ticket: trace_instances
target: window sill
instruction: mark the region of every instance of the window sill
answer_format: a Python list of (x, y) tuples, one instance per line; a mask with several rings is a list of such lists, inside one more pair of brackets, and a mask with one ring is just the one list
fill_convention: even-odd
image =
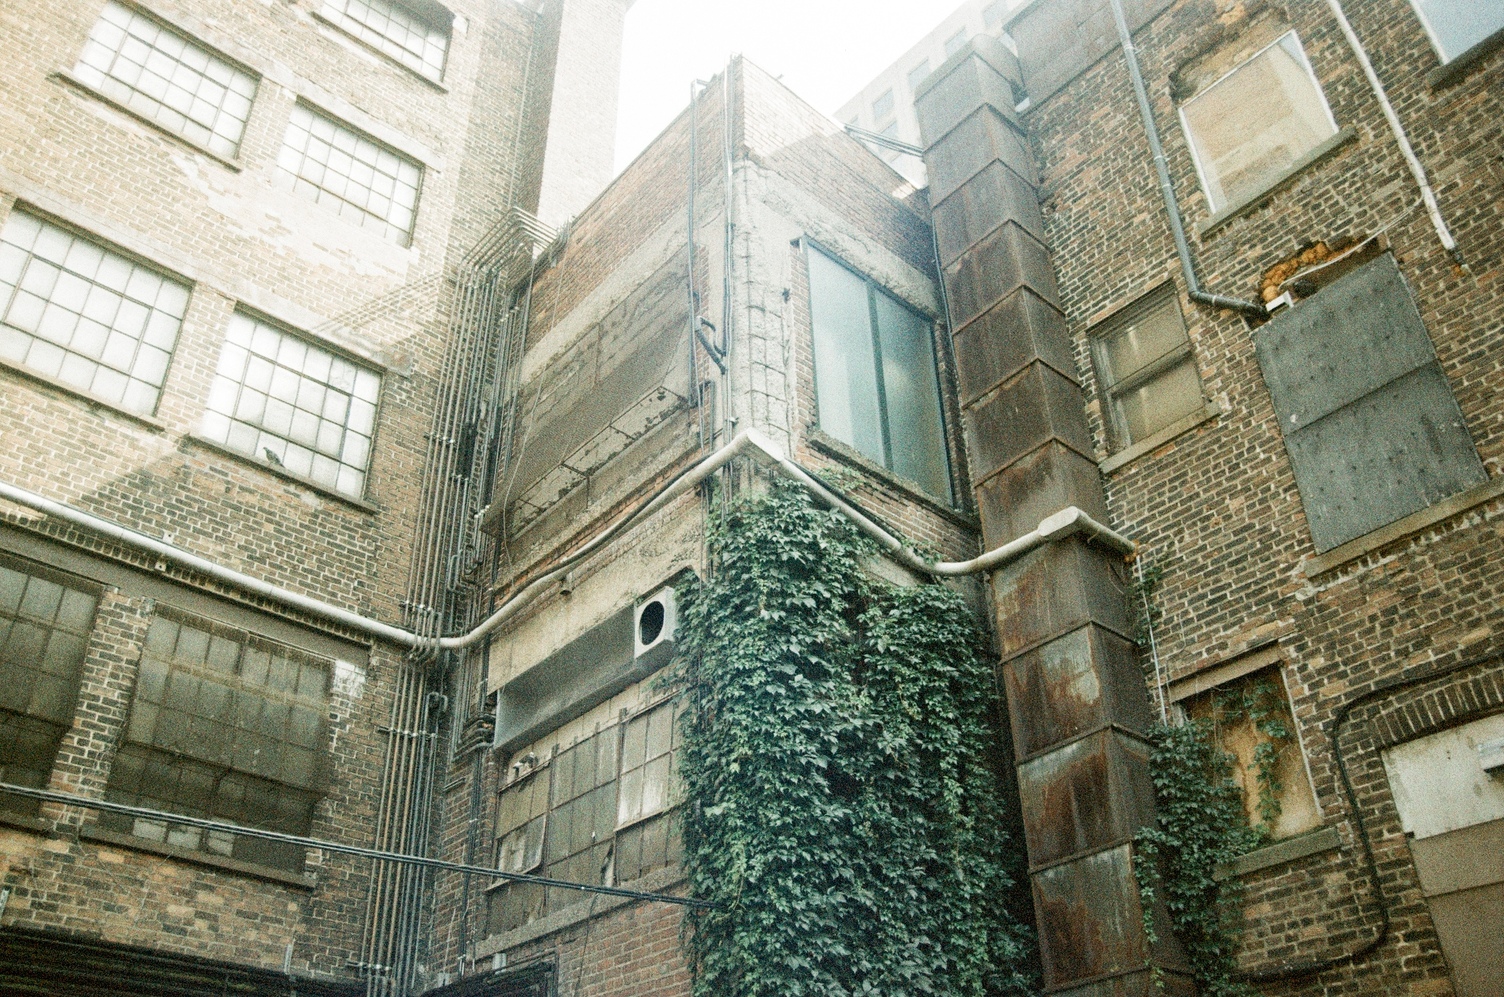
[(1149, 437), (1099, 461), (1098, 466), (1101, 474), (1110, 474), (1156, 450), (1187, 432), (1220, 416), (1224, 410), (1215, 402), (1207, 402), (1201, 410), (1194, 412), (1153, 434)]
[(184, 136), (169, 130), (137, 111), (104, 94), (66, 70), (59, 70), (52, 75), (57, 79), (78, 90), (86, 96), (99, 101), (149, 127), (160, 134), (184, 146), (194, 152), (212, 159), (233, 172), (240, 172), (244, 169), (241, 164)]
[(119, 405), (9, 360), (0, 359), (0, 370), (8, 371), (47, 387), (63, 392), (87, 403), (92, 410), (104, 410), (111, 414), (120, 416), (158, 432), (165, 432), (169, 428), (166, 424), (153, 417), (130, 411)]
[(190, 433), (186, 438), (195, 444), (286, 480), (298, 484), (327, 497), (341, 502), (372, 515), (378, 514), (382, 511), (380, 507), (362, 498), (355, 498), (271, 463), (232, 449), (197, 433)]
[(299, 874), (158, 842), (154, 842), (131, 835), (86, 826), (79, 831), (79, 838), (97, 843), (160, 856), (230, 872), (306, 890), (313, 890), (317, 885), (317, 877), (309, 874)]
[(1428, 72), (1424, 80), (1432, 90), (1443, 89), (1459, 82), (1494, 54), (1504, 48), (1504, 29), (1500, 29), (1476, 44), (1452, 60)]
[(1307, 169), (1323, 161), (1357, 138), (1356, 128), (1349, 125), (1339, 130), (1336, 134), (1313, 149), (1257, 191), (1220, 210), (1198, 225), (1197, 234), (1203, 238), (1235, 219), (1251, 212), (1265, 202), (1279, 189)]
[[(596, 894), (594, 899), (572, 904), (565, 909), (518, 928), (486, 938), (475, 946), (473, 957), (478, 961), (509, 950), (601, 916), (626, 905), (641, 902), (633, 898)], [(682, 869), (671, 866), (648, 874), (630, 882), (615, 884), (647, 893), (665, 893), (685, 882), (686, 876)]]
[(1300, 569), (1307, 578), (1312, 578), (1362, 557), (1390, 544), (1427, 529), (1453, 516), (1458, 515), (1504, 495), (1504, 475), (1453, 496), (1314, 557), (1304, 560)]
[[(316, 9), (310, 12), (313, 19), (333, 29), (407, 74), (443, 94), (449, 94), (449, 88), (442, 82), (429, 77), (407, 65), (376, 46), (355, 35), (335, 20), (323, 14), (321, 10)], [(451, 34), (450, 44), (452, 47), (453, 39)], [(446, 48), (446, 64), (448, 54)]]
[(1231, 862), (1216, 868), (1213, 878), (1219, 881), (1236, 878), (1308, 857), (1336, 850), (1341, 847), (1341, 839), (1336, 829), (1330, 826), (1322, 826), (1311, 831), (1264, 846), (1240, 856)]
[(43, 835), (50, 835), (51, 829), (46, 821), (37, 816), (8, 811), (0, 810), (0, 827), (19, 829), (30, 832)]
[(919, 485), (888, 470), (848, 445), (812, 426), (806, 433), (805, 441), (814, 449), (880, 481), (884, 486), (900, 491), (903, 496), (921, 504), (959, 526), (974, 531), (980, 528), (979, 522), (973, 517), (922, 490)]

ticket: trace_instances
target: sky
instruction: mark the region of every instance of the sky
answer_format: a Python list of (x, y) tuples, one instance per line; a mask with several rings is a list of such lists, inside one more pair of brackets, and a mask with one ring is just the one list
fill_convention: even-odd
[(688, 103), (690, 82), (719, 73), (733, 54), (741, 54), (775, 76), (818, 109), (829, 115), (917, 42), (959, 4), (960, 0), (943, 0), (939, 5), (913, 0), (636, 0), (626, 19), (616, 157), (617, 170), (623, 168), (659, 134)]

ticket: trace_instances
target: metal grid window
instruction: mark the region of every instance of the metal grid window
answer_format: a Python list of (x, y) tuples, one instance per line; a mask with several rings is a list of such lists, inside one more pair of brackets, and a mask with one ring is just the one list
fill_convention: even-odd
[(153, 19), (113, 1), (105, 6), (73, 71), (76, 78), (170, 132), (178, 134), (227, 158), (237, 153), (257, 87), (256, 78)]
[(133, 412), (150, 415), (155, 412), (188, 301), (189, 288), (92, 241), (20, 210), (11, 212), (0, 238), (0, 357)]
[(376, 229), (386, 238), (403, 246), (410, 243), (421, 176), (420, 165), (301, 103), (294, 107), (278, 163), (298, 194), (328, 207), (355, 224)]
[(319, 484), (356, 498), (364, 494), (381, 381), (377, 373), (238, 311), (232, 315), (201, 428), (203, 435), (240, 453), (265, 460)]
[(677, 809), (678, 785), (674, 778), (676, 758), (681, 738), (681, 717), (685, 708), (684, 701), (676, 700), (659, 706), (629, 722), (624, 731), (614, 868), (618, 882), (627, 882), (682, 860), (682, 836)]
[[(82, 581), (18, 559), (0, 558), (0, 781), (31, 787), (46, 786), (61, 739), (72, 724), (79, 690), (82, 666), (97, 609), (98, 589)], [(0, 798), (0, 809), (36, 813), (36, 802)]]
[(1411, 0), (1444, 63), (1448, 63), (1504, 29), (1504, 4), (1474, 0)]
[[(112, 766), (106, 798), (133, 805), (307, 836), (324, 779), (330, 662), (226, 626), (174, 614), (154, 617), (147, 635), (124, 743)], [(304, 848), (149, 819), (105, 815), (100, 826), (144, 839), (296, 872), (303, 870)]]
[(1167, 286), (1130, 305), (1091, 331), (1092, 354), (1106, 400), (1118, 449), (1137, 442), (1202, 408), (1205, 403), (1201, 382), (1173, 286)]
[(1181, 106), (1180, 115), (1211, 210), (1215, 212), (1257, 194), (1296, 165), (1302, 158), (1339, 131), (1296, 32), (1289, 31), (1216, 82), (1212, 83)]
[(323, 13), (346, 31), (423, 76), (436, 80), (442, 77), (450, 38), (448, 28), (422, 16), (405, 5), (387, 0), (325, 0)]

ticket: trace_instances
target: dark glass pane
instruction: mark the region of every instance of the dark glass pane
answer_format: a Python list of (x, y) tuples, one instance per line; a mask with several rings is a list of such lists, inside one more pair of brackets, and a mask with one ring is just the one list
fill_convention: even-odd
[(892, 461), (890, 470), (920, 485), (928, 494), (950, 500), (951, 492), (941, 408), (941, 400), (930, 322), (886, 295), (878, 292), (876, 300)]
[(812, 248), (808, 254), (815, 376), (819, 425), (822, 430), (880, 463), (885, 462), (876, 378), (876, 363), (867, 285), (860, 277)]

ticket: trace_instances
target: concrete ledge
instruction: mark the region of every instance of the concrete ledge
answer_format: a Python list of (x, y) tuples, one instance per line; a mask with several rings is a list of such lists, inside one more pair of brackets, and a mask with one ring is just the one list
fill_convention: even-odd
[(244, 875), (301, 889), (312, 890), (317, 886), (317, 877), (306, 874), (297, 874), (274, 868), (220, 856), (92, 827), (87, 826), (80, 829), (79, 836), (81, 840), (152, 854)]
[(1381, 548), (1504, 495), (1504, 475), (1453, 496), (1314, 557), (1309, 558), (1301, 564), (1300, 570), (1309, 579), (1373, 552)]
[(1341, 837), (1333, 826), (1323, 826), (1312, 831), (1253, 850), (1216, 869), (1213, 877), (1219, 881), (1242, 876), (1314, 855), (1336, 850), (1341, 847)]
[(1181, 435), (1223, 414), (1222, 408), (1215, 402), (1207, 402), (1201, 410), (1192, 413), (1146, 438), (1098, 462), (1100, 473), (1109, 474), (1157, 449)]
[[(591, 899), (585, 899), (539, 920), (507, 932), (488, 936), (474, 947), (472, 957), (478, 961), (595, 918), (600, 917), (629, 904), (649, 902), (634, 898), (597, 894)], [(681, 869), (671, 866), (627, 883), (615, 884), (647, 893), (666, 893), (685, 883), (687, 878)], [(487, 892), (503, 884), (499, 882), (487, 887)]]
[[(977, 519), (961, 510), (945, 504), (941, 498), (924, 492), (919, 485), (892, 472), (843, 442), (816, 428), (812, 428), (806, 432), (805, 441), (812, 449), (852, 467), (859, 472), (876, 479), (879, 485), (899, 491), (905, 497), (940, 515), (959, 526), (972, 531), (980, 531), (980, 524)], [(953, 431), (951, 426), (946, 426), (947, 432)]]
[(1449, 62), (1429, 71), (1425, 78), (1426, 85), (1433, 89), (1445, 88), (1462, 80), (1492, 55), (1504, 48), (1504, 29), (1495, 32)]
[(1357, 138), (1356, 128), (1348, 125), (1339, 130), (1336, 134), (1313, 149), (1255, 192), (1225, 207), (1197, 226), (1197, 235), (1204, 237), (1236, 218), (1251, 212), (1278, 190), (1303, 171), (1318, 164)]

